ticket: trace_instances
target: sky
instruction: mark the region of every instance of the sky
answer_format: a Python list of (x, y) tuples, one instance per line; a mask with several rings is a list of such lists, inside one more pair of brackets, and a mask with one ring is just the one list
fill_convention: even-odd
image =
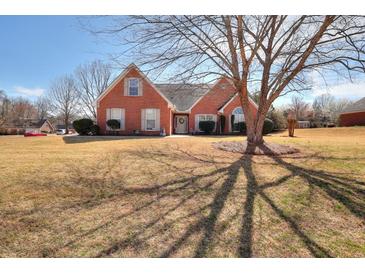
[(97, 59), (105, 59), (110, 51), (114, 50), (110, 45), (102, 42), (94, 36), (82, 29), (78, 21), (78, 17), (72, 16), (0, 16), (0, 89), (4, 89), (9, 96), (16, 96), (21, 95), (33, 99), (43, 94), (53, 80), (58, 77), (72, 72), (79, 65)]
[[(101, 40), (83, 29), (79, 22), (80, 17), (72, 16), (0, 16), (0, 89), (5, 90), (8, 96), (23, 96), (33, 100), (45, 93), (53, 80), (61, 75), (72, 73), (77, 66), (97, 59), (108, 60), (108, 55), (118, 53), (121, 48)], [(357, 79), (355, 83), (344, 82), (330, 79), (325, 87), (319, 75), (312, 74), (313, 90), (305, 94), (304, 99), (310, 103), (315, 96), (328, 92), (339, 98), (345, 98), (356, 100), (365, 96), (365, 76)], [(285, 105), (290, 102), (290, 95), (277, 100), (275, 106)]]

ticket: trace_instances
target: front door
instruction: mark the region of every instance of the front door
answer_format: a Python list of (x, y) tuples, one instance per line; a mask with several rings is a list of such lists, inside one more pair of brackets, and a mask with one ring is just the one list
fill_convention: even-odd
[(188, 133), (188, 116), (186, 115), (175, 115), (175, 133), (178, 134), (184, 134)]

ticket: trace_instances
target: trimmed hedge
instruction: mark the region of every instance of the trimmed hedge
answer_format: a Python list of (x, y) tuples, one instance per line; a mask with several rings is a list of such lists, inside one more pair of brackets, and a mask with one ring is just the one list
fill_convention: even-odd
[(91, 128), (94, 124), (92, 120), (87, 118), (83, 118), (83, 119), (76, 120), (73, 122), (73, 126), (76, 132), (80, 135), (89, 135), (91, 131)]
[(200, 121), (199, 124), (199, 129), (205, 133), (206, 134), (211, 134), (213, 131), (215, 127), (215, 121)]
[[(232, 123), (232, 130), (235, 131), (239, 132), (243, 134), (245, 134), (247, 133), (247, 129), (246, 124), (245, 122), (240, 122), (238, 123)], [(272, 132), (274, 128), (274, 124), (272, 120), (268, 119), (265, 119), (263, 127), (263, 133), (264, 135), (268, 134)]]
[(99, 135), (100, 133), (100, 127), (94, 123), (91, 119), (87, 118), (83, 118), (83, 119), (76, 120), (73, 122), (73, 126), (76, 132), (80, 135)]
[(90, 131), (91, 135), (100, 135), (100, 127), (97, 125), (95, 124), (91, 126)]
[(115, 119), (111, 119), (106, 122), (108, 127), (112, 129), (113, 130), (119, 129), (120, 127), (120, 121)]
[(240, 122), (235, 124), (234, 125), (234, 130), (237, 131), (238, 131), (243, 134), (246, 134), (246, 129), (247, 131), (246, 124), (245, 122)]

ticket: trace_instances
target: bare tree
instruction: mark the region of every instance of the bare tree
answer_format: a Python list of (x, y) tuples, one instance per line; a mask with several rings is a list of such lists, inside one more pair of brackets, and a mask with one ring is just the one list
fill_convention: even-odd
[(352, 101), (348, 99), (340, 99), (336, 100), (333, 113), (334, 117), (333, 117), (335, 122), (338, 122), (339, 115), (350, 105), (352, 104)]
[(25, 98), (21, 97), (16, 97), (18, 98), (14, 98), (10, 99), (8, 117), (8, 122), (12, 123), (13, 124), (20, 125), (24, 126), (32, 120), (36, 118), (36, 109), (32, 102)]
[(289, 110), (294, 114), (296, 119), (299, 120), (304, 119), (306, 115), (309, 110), (309, 103), (305, 102), (303, 98), (300, 96), (292, 96), (291, 98), (291, 102), (289, 106)]
[[(364, 49), (365, 43), (365, 22), (362, 16), (132, 16), (113, 18), (113, 23), (98, 31), (95, 26), (91, 26), (92, 31), (102, 34), (111, 35), (115, 38), (123, 38), (122, 42), (127, 49), (122, 54), (123, 59), (132, 56), (136, 63), (157, 76), (161, 74), (168, 78), (172, 76), (180, 79), (193, 81), (204, 80), (212, 80), (223, 75), (231, 79), (240, 97), (247, 125), (248, 153), (263, 141), (262, 129), (265, 117), (272, 103), (279, 97), (294, 91), (305, 91), (310, 89), (307, 79), (308, 72), (316, 71), (342, 73), (351, 76), (365, 71)], [(250, 91), (259, 90), (258, 116), (254, 115), (249, 105)]]
[(77, 88), (79, 92), (82, 105), (82, 109), (85, 114), (91, 118), (96, 119), (96, 109), (95, 102), (98, 96), (107, 88), (110, 83), (112, 71), (110, 65), (104, 63), (99, 60), (78, 67), (75, 73)]
[(313, 104), (313, 108), (316, 120), (320, 122), (328, 122), (337, 123), (340, 114), (351, 102), (350, 100), (344, 99), (336, 99), (335, 97), (328, 93), (315, 97)]
[(4, 90), (0, 90), (0, 127), (1, 127), (5, 124), (6, 124), (8, 118), (9, 106), (9, 102), (10, 102), (6, 95), (6, 94)]
[(55, 114), (61, 116), (63, 119), (65, 124), (66, 134), (68, 134), (69, 130), (69, 126), (71, 117), (75, 115), (78, 111), (79, 95), (76, 86), (74, 78), (70, 76), (64, 76), (59, 78), (53, 82), (50, 88), (47, 96), (51, 103), (53, 110)]
[(0, 90), (0, 127), (5, 125), (20, 126), (24, 126), (32, 120), (36, 118), (36, 109), (33, 103), (24, 97), (10, 98), (7, 97), (4, 91)]
[(48, 117), (51, 109), (51, 105), (49, 100), (48, 98), (44, 96), (39, 96), (35, 103), (35, 106), (37, 110), (37, 118), (40, 119), (44, 119)]

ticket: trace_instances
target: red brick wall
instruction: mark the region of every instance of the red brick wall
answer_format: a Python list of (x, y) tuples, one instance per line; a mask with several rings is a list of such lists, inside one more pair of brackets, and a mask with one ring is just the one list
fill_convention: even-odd
[[(234, 95), (236, 91), (234, 87), (228, 80), (223, 78), (215, 85), (211, 91), (207, 94), (193, 107), (189, 116), (189, 131), (194, 131), (195, 127), (195, 114), (218, 114), (218, 109), (222, 107), (224, 103), (225, 103)], [(229, 103), (224, 110), (224, 114), (226, 118), (224, 133), (229, 133), (229, 129), (230, 117), (232, 112), (235, 107), (241, 106), (240, 101), (237, 95), (234, 100)], [(255, 106), (251, 105), (254, 112), (257, 113), (257, 110)], [(217, 123), (219, 120), (219, 116), (217, 116)]]
[(189, 132), (194, 131), (195, 127), (195, 114), (217, 114), (218, 110), (223, 104), (229, 100), (235, 92), (235, 89), (227, 79), (221, 78), (215, 85), (197, 104), (193, 107), (189, 116)]
[[(124, 96), (124, 79), (130, 77), (137, 77), (142, 79), (142, 77), (136, 69), (132, 68), (123, 79), (121, 79), (105, 97), (101, 99), (97, 108), (97, 124), (100, 126), (102, 134), (106, 134), (106, 108), (125, 108), (125, 130), (120, 132), (120, 134), (125, 135), (132, 134), (135, 129), (141, 130), (141, 109), (150, 108), (155, 108), (160, 109), (160, 127), (165, 128), (166, 134), (169, 134), (171, 129), (171, 112), (166, 101), (146, 80), (142, 80), (143, 90), (143, 96)], [(159, 132), (153, 131), (143, 131), (142, 134), (151, 135), (159, 134)]]
[[(231, 124), (230, 118), (234, 109), (237, 107), (241, 107), (241, 104), (239, 96), (236, 96), (224, 109), (223, 114), (226, 118), (225, 125), (224, 133), (229, 133), (230, 131), (230, 122)], [(253, 105), (255, 104), (250, 104), (250, 107), (254, 114), (255, 116), (257, 113), (257, 108)]]
[(340, 120), (340, 126), (360, 126), (365, 126), (365, 111), (363, 112), (349, 113), (345, 114), (341, 114), (339, 118)]

